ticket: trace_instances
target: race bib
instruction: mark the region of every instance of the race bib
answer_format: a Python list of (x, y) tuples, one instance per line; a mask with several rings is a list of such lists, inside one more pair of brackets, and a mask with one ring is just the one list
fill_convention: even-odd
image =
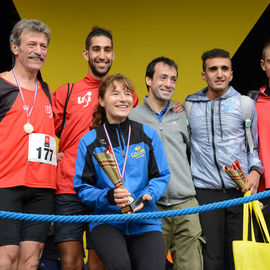
[(31, 133), (30, 132), (29, 137), (28, 162), (29, 161), (34, 162), (45, 163), (50, 164), (55, 166), (57, 165), (56, 156), (56, 141), (54, 137), (45, 134), (37, 133)]

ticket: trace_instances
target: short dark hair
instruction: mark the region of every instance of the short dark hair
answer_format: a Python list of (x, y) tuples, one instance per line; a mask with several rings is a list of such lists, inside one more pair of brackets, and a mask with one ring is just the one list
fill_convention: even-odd
[(204, 72), (206, 67), (205, 63), (207, 59), (218, 58), (227, 58), (231, 61), (230, 57), (230, 53), (228, 51), (221, 49), (216, 48), (211, 50), (210, 50), (203, 53), (201, 57), (202, 61), (203, 61), (202, 65), (203, 69)]
[(262, 52), (262, 60), (265, 60), (265, 54), (267, 49), (270, 48), (270, 39), (268, 39), (264, 45)]
[[(163, 64), (170, 66), (168, 67), (174, 68), (176, 69), (177, 75), (178, 77), (178, 69), (177, 65), (173, 60), (163, 56), (155, 59), (150, 62), (147, 67), (145, 77), (148, 77), (152, 79), (154, 75), (155, 71), (155, 66), (159, 63), (165, 63)], [(147, 87), (148, 90), (148, 85), (146, 85)]]
[(160, 63), (161, 62), (171, 67), (173, 67), (175, 68), (177, 72), (177, 77), (178, 75), (178, 68), (176, 63), (172, 60), (168, 58), (161, 56), (163, 57), (159, 57), (151, 61), (148, 65), (146, 71), (146, 77), (153, 78), (153, 76), (155, 72), (155, 68), (156, 64)]
[(91, 39), (96, 36), (104, 36), (110, 39), (111, 41), (111, 43), (113, 48), (113, 44), (112, 35), (110, 31), (100, 27), (96, 26), (95, 25), (92, 29), (92, 30), (88, 35), (85, 42), (85, 49), (88, 50), (89, 50), (90, 45), (91, 43)]

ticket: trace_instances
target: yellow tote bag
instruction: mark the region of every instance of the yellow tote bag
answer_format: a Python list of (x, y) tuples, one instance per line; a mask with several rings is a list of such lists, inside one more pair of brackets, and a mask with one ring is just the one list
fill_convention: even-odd
[[(270, 239), (268, 230), (260, 207), (258, 201), (254, 201), (249, 203), (244, 204), (243, 209), (243, 240), (233, 241), (233, 251), (235, 267), (236, 270), (270, 270)], [(264, 243), (256, 242), (253, 225), (252, 218), (252, 211), (255, 215), (264, 239)], [(251, 220), (251, 241), (248, 241), (248, 226), (249, 220)], [(250, 195), (250, 190), (244, 195), (246, 196)], [(249, 211), (250, 213), (250, 219), (249, 217)]]

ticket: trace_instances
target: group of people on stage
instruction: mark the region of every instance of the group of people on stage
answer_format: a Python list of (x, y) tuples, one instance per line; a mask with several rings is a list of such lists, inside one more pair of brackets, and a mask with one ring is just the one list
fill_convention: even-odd
[[(265, 113), (270, 105), (270, 42), (267, 42), (263, 50), (261, 65), (269, 80), (268, 84), (262, 87), (256, 104), (252, 99), (250, 105), (251, 116), (249, 126), (253, 144), (252, 151), (246, 142), (247, 136), (240, 94), (230, 84), (233, 77), (232, 65), (229, 52), (222, 49), (212, 49), (202, 54), (202, 77), (207, 86), (200, 91), (188, 96), (184, 105), (185, 111), (179, 101), (172, 101), (178, 78), (178, 67), (175, 61), (163, 56), (153, 59), (146, 67), (145, 79), (147, 93), (140, 105), (131, 81), (122, 74), (108, 75), (114, 59), (113, 40), (111, 32), (101, 27), (93, 27), (86, 39), (83, 56), (88, 63), (88, 72), (83, 80), (61, 86), (52, 95), (48, 84), (40, 79), (39, 72), (45, 63), (50, 37), (50, 30), (42, 21), (23, 19), (16, 23), (10, 35), (10, 47), (14, 57), (13, 69), (0, 74), (0, 210), (25, 213), (67, 215), (108, 214), (124, 214), (181, 209), (239, 197), (248, 189), (253, 194), (257, 192), (260, 184), (261, 190), (270, 188), (270, 173), (268, 135), (269, 116)], [(210, 270), (219, 269), (234, 269), (232, 241), (242, 239), (242, 205), (197, 214), (156, 219), (144, 219), (126, 222), (54, 223), (54, 240), (58, 246), (63, 270), (83, 269), (83, 234), (86, 230), (88, 257), (88, 269), (95, 270), (111, 269), (164, 270), (166, 266), (166, 254), (171, 251), (174, 269)], [(34, 222), (0, 219), (0, 270), (23, 270), (38, 269), (40, 257), (51, 225), (45, 222)], [(230, 166), (235, 160), (239, 161), (246, 176), (246, 184), (241, 191), (236, 185), (222, 169), (224, 165)], [(59, 138), (59, 148), (57, 151), (55, 135)]]

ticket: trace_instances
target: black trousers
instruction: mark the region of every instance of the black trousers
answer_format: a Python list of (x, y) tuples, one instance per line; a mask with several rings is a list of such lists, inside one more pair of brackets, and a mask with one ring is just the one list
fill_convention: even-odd
[(91, 232), (92, 239), (94, 248), (105, 266), (107, 270), (158, 270), (164, 270), (166, 263), (164, 243), (161, 232), (156, 231), (148, 232), (141, 234), (126, 236), (116, 228), (110, 225), (103, 224), (95, 227)]
[[(243, 220), (243, 205), (238, 205), (232, 207), (200, 213), (200, 220), (202, 228), (202, 233), (206, 240), (206, 245), (203, 246), (204, 270), (234, 270), (234, 265), (232, 249), (232, 240), (242, 240)], [(229, 189), (225, 191), (208, 189), (196, 189), (197, 197), (200, 205), (226, 200), (237, 198), (243, 196), (240, 191), (233, 189)]]

